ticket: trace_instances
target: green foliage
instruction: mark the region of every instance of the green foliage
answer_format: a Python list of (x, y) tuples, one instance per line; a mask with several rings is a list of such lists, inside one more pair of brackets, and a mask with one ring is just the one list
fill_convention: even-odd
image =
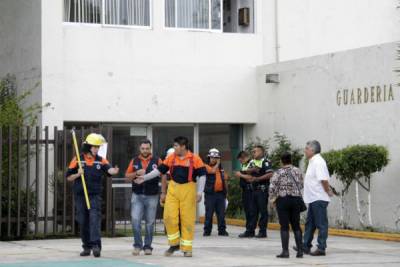
[(242, 189), (240, 188), (239, 179), (237, 178), (230, 178), (232, 179), (228, 179), (228, 198), (229, 204), (226, 213), (227, 217), (232, 218), (240, 218), (242, 217), (244, 212), (243, 209), (241, 194), (242, 194)]
[[(332, 175), (336, 175), (336, 178), (341, 181), (344, 186), (343, 192), (346, 193), (353, 182), (357, 181), (365, 190), (370, 191), (370, 180), (373, 173), (381, 171), (389, 162), (389, 155), (388, 151), (385, 147), (376, 145), (353, 145), (340, 150), (332, 150), (322, 154), (327, 163), (329, 171)], [(363, 184), (362, 181), (363, 180), (367, 185)]]
[(277, 132), (275, 132), (274, 137), (274, 143), (276, 144), (269, 154), (269, 158), (272, 163), (272, 167), (277, 170), (280, 166), (280, 159), (283, 154), (289, 152), (290, 154), (291, 152), (293, 165), (294, 165), (298, 167), (303, 156), (301, 149), (296, 149), (292, 148), (292, 144), (291, 143), (286, 136)]
[[(18, 210), (17, 205), (17, 199), (20, 198), (20, 214), (23, 219), (28, 212), (31, 219), (35, 212), (34, 207), (35, 207), (36, 199), (32, 184), (27, 187), (24, 185), (18, 185), (21, 181), (20, 177), (22, 170), (18, 163), (19, 162), (23, 165), (28, 155), (23, 152), (18, 153), (18, 149), (17, 141), (18, 137), (22, 138), (19, 134), (18, 128), (27, 124), (31, 126), (36, 123), (38, 114), (43, 109), (39, 104), (27, 105), (24, 103), (28, 96), (32, 93), (33, 89), (17, 94), (16, 81), (16, 76), (8, 75), (0, 80), (0, 128), (2, 128), (3, 139), (0, 142), (4, 140), (2, 148), (2, 158), (0, 158), (0, 163), (2, 167), (1, 179), (2, 194), (1, 207), (3, 218), (8, 217), (8, 208), (10, 204), (11, 217), (16, 219)], [(1, 237), (5, 239), (6, 233), (5, 234), (6, 226), (3, 221)], [(16, 224), (12, 223), (11, 233), (14, 237), (16, 234)], [(27, 224), (21, 224), (21, 233), (24, 234)], [(26, 201), (29, 200), (30, 205), (27, 211)], [(9, 142), (9, 136), (11, 136), (12, 142)], [(22, 106), (26, 106), (25, 110)], [(11, 197), (11, 203), (9, 200)]]

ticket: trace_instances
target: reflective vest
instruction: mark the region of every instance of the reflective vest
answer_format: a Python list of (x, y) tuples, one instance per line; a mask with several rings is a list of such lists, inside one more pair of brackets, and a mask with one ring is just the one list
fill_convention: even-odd
[[(159, 187), (160, 177), (159, 177), (152, 179), (141, 184), (132, 183), (132, 190), (135, 194), (154, 195), (158, 194), (159, 192)], [(151, 158), (146, 169), (146, 174), (149, 173), (155, 169), (157, 169), (159, 161), (159, 158), (155, 157), (151, 157)], [(141, 159), (137, 157), (133, 159), (133, 167), (135, 171), (137, 171), (141, 169), (143, 169)]]
[[(206, 182), (205, 186), (204, 193), (213, 193), (215, 192), (216, 174), (214, 173), (208, 173), (207, 171), (206, 178)], [(223, 190), (222, 192), (226, 193), (225, 180), (223, 167), (222, 169), (221, 167), (217, 170), (220, 172), (222, 185), (223, 185)]]

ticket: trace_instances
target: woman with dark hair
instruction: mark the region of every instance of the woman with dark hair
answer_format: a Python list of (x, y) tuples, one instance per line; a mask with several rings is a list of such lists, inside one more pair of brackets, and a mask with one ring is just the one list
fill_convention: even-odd
[(299, 168), (292, 165), (292, 157), (290, 153), (283, 153), (281, 157), (281, 161), (282, 167), (272, 176), (269, 190), (269, 194), (271, 203), (275, 202), (281, 228), (281, 233), (282, 252), (276, 257), (281, 258), (289, 258), (289, 224), (290, 224), (294, 233), (297, 248), (301, 248), (297, 252), (297, 258), (303, 257), (302, 242), (302, 232), (300, 226), (300, 216), (304, 203), (302, 198), (303, 176)]

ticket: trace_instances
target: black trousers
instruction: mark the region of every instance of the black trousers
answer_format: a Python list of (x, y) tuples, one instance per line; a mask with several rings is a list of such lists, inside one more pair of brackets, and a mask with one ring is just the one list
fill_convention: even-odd
[(222, 233), (226, 231), (225, 213), (226, 203), (226, 197), (225, 193), (221, 192), (218, 192), (214, 193), (206, 193), (205, 196), (205, 215), (204, 232), (209, 233), (211, 233), (213, 224), (213, 218), (214, 212), (216, 213), (218, 225), (218, 233)]
[(301, 197), (286, 196), (284, 197), (278, 197), (276, 203), (277, 211), (282, 232), (283, 231), (289, 231), (289, 225), (291, 225), (293, 231), (297, 231), (301, 230), (300, 225), (300, 221)]
[(90, 210), (87, 209), (85, 198), (83, 195), (74, 195), (75, 200), (76, 216), (76, 220), (78, 221), (80, 228), (80, 234), (82, 242), (82, 247), (85, 249), (90, 249), (96, 246), (102, 248), (101, 239), (101, 212), (102, 200), (100, 195), (89, 195), (90, 202), (91, 206)]
[(253, 202), (254, 212), (255, 216), (253, 225), (255, 230), (255, 228), (258, 220), (258, 225), (260, 233), (266, 233), (267, 229), (268, 219), (268, 190), (255, 190), (253, 193)]
[(246, 232), (254, 234), (256, 226), (256, 220), (255, 211), (253, 203), (254, 197), (254, 193), (252, 189), (246, 188), (242, 188), (242, 202), (246, 220)]

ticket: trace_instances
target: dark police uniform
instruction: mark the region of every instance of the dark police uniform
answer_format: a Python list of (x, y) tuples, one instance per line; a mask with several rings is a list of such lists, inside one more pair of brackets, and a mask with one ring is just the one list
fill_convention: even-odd
[[(260, 235), (266, 235), (267, 226), (268, 220), (268, 200), (269, 180), (265, 180), (261, 181), (252, 183), (253, 189), (253, 199), (252, 206), (254, 209), (254, 217), (252, 220), (251, 226), (254, 232), (258, 221), (259, 231)], [(250, 165), (249, 168), (254, 168), (257, 170), (250, 174), (254, 177), (260, 177), (268, 173), (273, 172), (270, 160), (263, 158), (258, 160), (254, 159), (250, 161)]]
[[(112, 167), (107, 160), (97, 155), (95, 157), (89, 154), (80, 154), (82, 167), (84, 171), (85, 181), (90, 201), (91, 209), (87, 209), (82, 182), (80, 177), (75, 180), (73, 186), (77, 220), (80, 226), (80, 234), (84, 249), (91, 249), (97, 246), (101, 249), (101, 204), (102, 200), (101, 196), (102, 190), (102, 179), (104, 175), (108, 175), (108, 170)], [(79, 165), (77, 160), (75, 157), (70, 164), (66, 174), (67, 177), (78, 172)]]
[(212, 230), (213, 218), (214, 211), (217, 215), (218, 227), (218, 233), (222, 235), (222, 234), (226, 233), (225, 210), (226, 208), (226, 198), (227, 190), (225, 184), (225, 174), (223, 169), (220, 165), (216, 172), (213, 171), (213, 167), (206, 164), (206, 172), (207, 170), (205, 187), (204, 191), (205, 195), (205, 213), (204, 234), (210, 234)]
[[(256, 221), (255, 218), (255, 210), (253, 206), (253, 185), (242, 178), (240, 178), (240, 186), (242, 189), (242, 202), (246, 220), (246, 233), (250, 235), (254, 235)], [(247, 170), (249, 169), (251, 160), (244, 164), (242, 164), (241, 171), (242, 174), (247, 174)]]

